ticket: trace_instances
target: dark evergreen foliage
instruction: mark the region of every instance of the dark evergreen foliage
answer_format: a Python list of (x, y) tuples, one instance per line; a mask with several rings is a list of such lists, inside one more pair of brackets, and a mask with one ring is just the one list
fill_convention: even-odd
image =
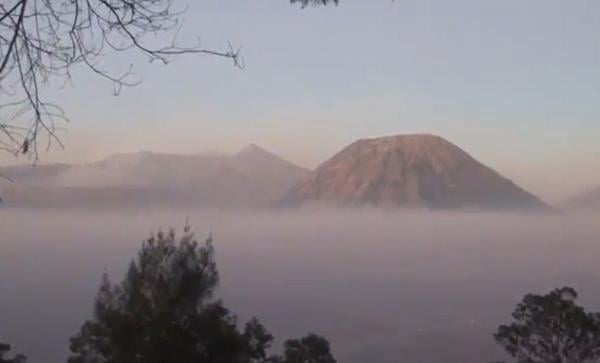
[(13, 358), (7, 358), (7, 356), (11, 350), (11, 346), (7, 344), (1, 343), (0, 344), (0, 363), (25, 363), (27, 358), (23, 355), (19, 354), (17, 355)]
[(495, 335), (496, 341), (514, 358), (520, 363), (581, 363), (600, 358), (600, 315), (596, 313), (588, 313), (575, 303), (578, 296), (575, 290), (568, 287), (553, 290), (547, 295), (527, 294), (517, 306), (512, 315), (515, 321), (509, 325), (501, 325)]
[(271, 358), (270, 362), (275, 363), (337, 363), (330, 350), (330, 346), (327, 340), (315, 334), (310, 334), (299, 340), (296, 339), (285, 341), (285, 350), (283, 356)]
[[(132, 261), (124, 280), (119, 284), (112, 284), (107, 275), (103, 276), (96, 301), (93, 319), (85, 322), (76, 336), (71, 339), (69, 363), (255, 363), (273, 361), (267, 354), (274, 338), (257, 319), (250, 320), (242, 332), (238, 326), (236, 316), (226, 308), (214, 295), (219, 279), (212, 242), (210, 238), (202, 245), (197, 242), (190, 228), (186, 227), (180, 241), (172, 230), (166, 234), (161, 232), (145, 241), (136, 259)], [(304, 338), (298, 346), (317, 357), (329, 355), (329, 344), (324, 339)], [(335, 362), (330, 360), (309, 360), (304, 362)]]

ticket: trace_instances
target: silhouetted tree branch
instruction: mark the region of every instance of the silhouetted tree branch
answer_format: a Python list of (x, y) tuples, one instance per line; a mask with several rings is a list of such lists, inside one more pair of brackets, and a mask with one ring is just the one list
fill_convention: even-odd
[[(73, 65), (83, 65), (94, 73), (112, 82), (116, 94), (125, 86), (139, 85), (139, 80), (133, 77), (131, 66), (120, 73), (109, 72), (101, 66), (101, 60), (116, 53), (132, 50), (145, 55), (149, 61), (169, 62), (176, 56), (186, 54), (203, 54), (231, 59), (238, 68), (243, 66), (239, 52), (230, 45), (221, 51), (204, 48), (199, 40), (193, 44), (179, 45), (176, 37), (181, 27), (182, 16), (186, 9), (174, 9), (174, 0), (7, 0), (0, 2), (0, 124), (0, 150), (37, 156), (40, 137), (45, 137), (48, 145), (53, 142), (61, 143), (56, 134), (58, 121), (66, 121), (65, 114), (60, 106), (45, 101), (41, 96), (42, 86), (50, 81), (70, 82)], [(149, 46), (147, 41), (150, 36), (162, 39), (168, 38), (167, 42), (158, 47)]]
[[(42, 97), (42, 86), (53, 80), (62, 83), (70, 83), (73, 66), (82, 65), (93, 73), (112, 82), (116, 95), (125, 86), (135, 86), (141, 82), (132, 75), (132, 66), (119, 73), (111, 72), (102, 67), (101, 60), (120, 52), (131, 50), (144, 55), (151, 61), (167, 63), (177, 56), (185, 54), (201, 54), (229, 58), (238, 67), (244, 67), (238, 50), (230, 45), (224, 50), (205, 49), (199, 40), (193, 44), (178, 45), (177, 38), (186, 8), (177, 9), (173, 6), (177, 0), (5, 0), (0, 3), (0, 97), (0, 150), (16, 154), (28, 154), (34, 158), (38, 157), (40, 139), (45, 140), (47, 149), (53, 142), (63, 146), (56, 134), (59, 123), (67, 121), (65, 113), (59, 105), (48, 102)], [(337, 4), (339, 0), (290, 0), (291, 3), (299, 3), (303, 6)], [(160, 47), (151, 47), (146, 40), (150, 36), (170, 39)]]

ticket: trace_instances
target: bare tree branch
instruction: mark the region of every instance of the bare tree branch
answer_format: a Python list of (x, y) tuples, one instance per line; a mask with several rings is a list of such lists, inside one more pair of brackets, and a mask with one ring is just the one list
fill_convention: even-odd
[[(26, 154), (35, 159), (39, 156), (39, 141), (46, 140), (46, 148), (53, 144), (62, 145), (57, 135), (58, 125), (67, 121), (65, 113), (60, 106), (45, 101), (42, 95), (44, 85), (57, 80), (69, 84), (72, 68), (79, 64), (113, 83), (115, 93), (119, 93), (122, 88), (140, 84), (140, 79), (133, 79), (132, 66), (117, 74), (104, 70), (101, 65), (103, 59), (113, 54), (130, 50), (143, 54), (151, 61), (170, 62), (174, 57), (186, 54), (203, 54), (231, 59), (236, 67), (244, 67), (239, 52), (230, 45), (222, 51), (203, 48), (200, 42), (189, 45), (178, 45), (177, 38), (186, 9), (176, 10), (173, 5), (176, 0), (5, 0), (0, 3), (0, 150), (18, 154)], [(169, 38), (167, 43), (157, 48), (147, 45), (150, 37), (161, 39)]]
[[(0, 151), (27, 155), (37, 160), (39, 153), (39, 142), (45, 139), (47, 148), (54, 144), (62, 145), (57, 135), (58, 125), (67, 121), (65, 113), (60, 106), (46, 101), (42, 96), (43, 87), (50, 82), (58, 80), (64, 84), (70, 83), (72, 67), (82, 65), (95, 74), (111, 82), (115, 93), (119, 93), (122, 88), (138, 85), (141, 80), (133, 78), (132, 66), (120, 73), (109, 72), (101, 67), (102, 60), (116, 53), (132, 50), (142, 54), (152, 61), (168, 63), (175, 57), (185, 54), (201, 54), (231, 59), (236, 67), (243, 68), (244, 64), (239, 51), (229, 44), (228, 48), (222, 51), (203, 48), (201, 43), (182, 45), (177, 44), (177, 38), (186, 8), (176, 10), (173, 4), (178, 0), (1, 0), (0, 5)], [(303, 6), (337, 4), (339, 0), (289, 0), (292, 4), (299, 3)], [(162, 39), (166, 36), (171, 39), (162, 46), (155, 48), (148, 45), (147, 38), (152, 37)]]

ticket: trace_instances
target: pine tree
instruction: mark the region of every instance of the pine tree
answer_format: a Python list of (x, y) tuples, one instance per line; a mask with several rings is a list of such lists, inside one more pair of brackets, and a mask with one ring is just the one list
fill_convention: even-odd
[(239, 329), (236, 316), (225, 307), (222, 302), (214, 296), (219, 280), (214, 248), (211, 237), (202, 244), (197, 242), (190, 228), (186, 226), (183, 236), (178, 240), (173, 230), (166, 233), (160, 232), (145, 241), (136, 259), (131, 262), (125, 277), (120, 284), (111, 283), (107, 273), (103, 275), (95, 303), (93, 319), (84, 322), (78, 334), (71, 339), (69, 363), (261, 363), (274, 362), (297, 363), (335, 363), (326, 340), (315, 335), (310, 335), (300, 340), (291, 340), (286, 343), (284, 357), (272, 357), (267, 353), (274, 338), (256, 318), (250, 319), (243, 331)]
[(119, 284), (112, 284), (107, 274), (103, 276), (96, 300), (94, 319), (84, 323), (78, 335), (72, 338), (70, 363), (140, 363), (257, 362), (266, 355), (266, 350), (272, 338), (255, 318), (249, 322), (244, 333), (238, 330), (236, 317), (213, 296), (219, 280), (211, 238), (203, 244), (198, 243), (187, 226), (183, 236), (177, 244), (175, 232), (159, 233), (145, 241), (136, 259), (131, 262), (125, 279)]

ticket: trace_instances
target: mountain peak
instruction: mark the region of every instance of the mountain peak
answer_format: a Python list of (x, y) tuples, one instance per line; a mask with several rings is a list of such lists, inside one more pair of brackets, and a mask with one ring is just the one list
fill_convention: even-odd
[(46, 168), (0, 169), (0, 173), (14, 177), (24, 192), (17, 194), (13, 193), (8, 200), (16, 205), (23, 203), (42, 206), (59, 205), (140, 206), (194, 206), (203, 207), (266, 206), (276, 201), (297, 182), (307, 175), (308, 171), (252, 145), (239, 154), (204, 153), (196, 154), (173, 154), (149, 152), (139, 152), (124, 154), (115, 154), (97, 162), (63, 167), (54, 171)]
[(252, 143), (246, 146), (242, 149), (235, 155), (238, 159), (243, 160), (249, 159), (250, 160), (257, 160), (284, 161), (283, 159), (271, 152), (256, 144)]
[(272, 154), (266, 150), (258, 145), (254, 143), (250, 143), (243, 148), (238, 152), (238, 155), (249, 154)]
[(479, 162), (457, 146), (441, 137), (427, 134), (410, 134), (358, 140), (342, 150), (317, 168), (309, 178), (294, 187), (285, 201), (293, 203), (316, 202), (325, 202), (340, 205), (364, 205), (397, 208), (414, 207), (434, 209), (461, 209), (465, 208), (482, 209), (546, 209), (546, 205), (536, 197), (520, 188), (488, 167)]
[(404, 135), (399, 135), (387, 136), (376, 138), (360, 139), (350, 146), (355, 145), (363, 147), (368, 147), (368, 145), (376, 147), (380, 147), (386, 150), (395, 149), (401, 149), (407, 152), (415, 153), (424, 152), (427, 150), (451, 150), (464, 152), (454, 144), (440, 136), (429, 134), (408, 134)]
[(434, 134), (424, 133), (414, 133), (412, 134), (401, 134), (384, 136), (380, 137), (370, 138), (365, 138), (357, 140), (357, 142), (366, 141), (393, 142), (410, 141), (436, 141), (434, 140), (449, 142), (442, 137)]

